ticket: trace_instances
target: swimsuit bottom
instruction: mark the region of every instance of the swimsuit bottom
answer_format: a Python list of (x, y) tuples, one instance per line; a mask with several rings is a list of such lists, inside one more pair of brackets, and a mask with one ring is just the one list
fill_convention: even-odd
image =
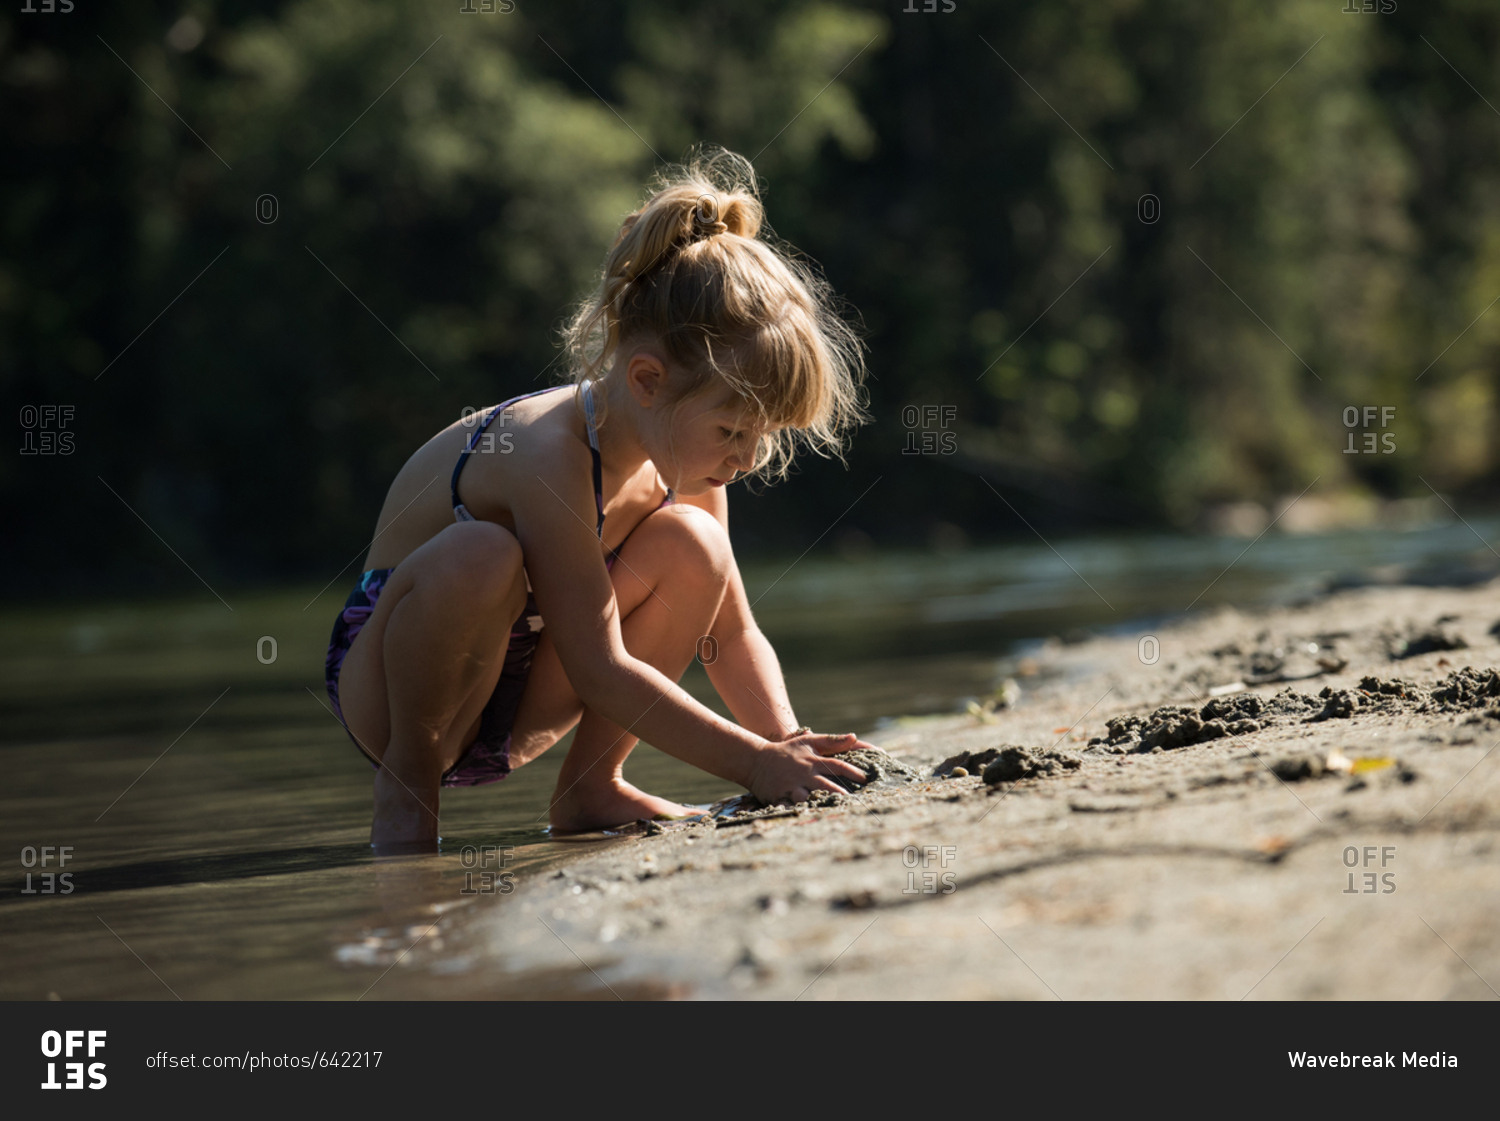
[[(541, 617), (530, 592), (523, 613), (511, 627), (503, 668), (494, 690), (483, 711), (478, 736), (441, 779), (441, 786), (471, 786), (501, 781), (511, 772), (509, 757), (512, 729), (540, 635)], [(338, 681), (343, 662), (353, 641), (368, 620), (393, 568), (364, 571), (335, 622), (325, 660), (325, 683), (335, 714), (363, 755), (369, 757), (345, 723), (338, 696)], [(369, 760), (378, 771), (380, 763)]]

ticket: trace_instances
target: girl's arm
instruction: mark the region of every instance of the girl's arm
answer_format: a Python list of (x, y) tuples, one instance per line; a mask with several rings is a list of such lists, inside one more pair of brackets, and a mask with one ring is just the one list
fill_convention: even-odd
[(517, 455), (505, 481), (510, 509), (538, 605), (564, 669), (581, 699), (602, 715), (676, 757), (746, 788), (763, 801), (804, 797), (813, 790), (841, 791), (826, 776), (832, 773), (863, 782), (864, 772), (840, 760), (822, 757), (863, 745), (846, 737), (805, 734), (777, 741), (729, 722), (696, 701), (666, 676), (628, 653), (622, 639), (618, 609), (595, 530), (597, 513), (591, 488), (591, 463), (587, 448), (574, 439), (539, 437), (524, 459)]
[[(798, 727), (775, 651), (755, 622), (737, 564), (731, 565), (725, 596), (710, 632), (712, 643), (711, 660), (704, 662), (711, 683), (741, 726), (774, 742), (792, 736)], [(707, 510), (728, 530), (728, 499), (725, 489), (717, 489), (701, 496), (688, 497), (678, 500)]]
[(774, 649), (752, 620), (740, 630), (742, 620), (750, 618), (741, 587), (740, 605), (744, 612), (743, 616), (726, 601), (711, 632), (717, 648), (715, 660), (705, 665), (709, 678), (719, 695), (742, 726), (773, 741), (794, 736), (798, 726)]

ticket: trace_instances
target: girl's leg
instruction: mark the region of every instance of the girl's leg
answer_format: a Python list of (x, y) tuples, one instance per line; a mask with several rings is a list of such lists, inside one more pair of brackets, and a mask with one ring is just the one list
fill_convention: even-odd
[[(654, 512), (630, 535), (611, 571), (626, 650), (673, 680), (679, 679), (696, 652), (699, 640), (710, 631), (725, 593), (732, 555), (726, 532), (712, 516), (698, 508), (680, 503)], [(630, 732), (583, 705), (567, 678), (544, 629), (512, 735), (512, 757), (525, 761), (543, 752), (577, 722), (577, 732), (562, 768), (551, 808), (551, 825), (560, 830), (584, 830), (662, 815), (677, 816), (691, 812), (685, 806), (641, 792), (623, 779), (623, 763), (638, 741)]]
[(519, 542), (503, 528), (488, 522), (467, 522), (446, 528), (403, 560), (390, 577), (370, 617), (349, 650), (340, 675), (340, 700), (348, 727), (367, 752), (382, 765), (375, 776), (375, 801), (371, 840), (376, 846), (432, 845), (438, 837), (439, 781), (477, 735), (481, 715), (499, 677), (512, 623), (525, 606), (525, 589)]

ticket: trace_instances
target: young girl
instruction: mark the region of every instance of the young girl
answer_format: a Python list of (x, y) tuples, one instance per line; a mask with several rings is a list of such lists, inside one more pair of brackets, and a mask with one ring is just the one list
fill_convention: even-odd
[[(783, 478), (797, 443), (837, 455), (844, 432), (860, 419), (861, 345), (830, 307), (824, 283), (759, 237), (762, 212), (749, 162), (724, 151), (684, 167), (623, 224), (596, 290), (574, 318), (565, 337), (574, 383), (517, 397), (438, 433), (409, 459), (389, 489), (363, 573), (335, 625), (325, 667), (328, 693), (350, 736), (376, 767), (372, 842), (380, 847), (435, 844), (440, 787), (495, 782), (543, 752), (577, 724), (550, 808), (552, 828), (570, 831), (690, 814), (690, 808), (644, 793), (623, 780), (622, 765), (639, 737), (770, 802), (839, 789), (832, 775), (863, 782), (861, 770), (829, 755), (867, 746), (851, 735), (820, 735), (797, 724), (773, 650), (754, 622), (727, 536), (727, 484), (744, 474)], [(739, 724), (721, 718), (674, 684), (700, 649), (712, 683)]]

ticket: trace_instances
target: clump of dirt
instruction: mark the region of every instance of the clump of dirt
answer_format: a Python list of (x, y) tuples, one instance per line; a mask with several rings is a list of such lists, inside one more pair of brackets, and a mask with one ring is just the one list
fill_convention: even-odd
[(1427, 628), (1415, 628), (1408, 626), (1405, 635), (1388, 631), (1382, 637), (1391, 660), (1401, 660), (1427, 653), (1469, 648), (1469, 643), (1462, 635), (1451, 629), (1450, 624), (1456, 620), (1454, 616), (1442, 616)]
[[(1500, 697), (1500, 673), (1494, 669), (1478, 670), (1466, 666), (1461, 670), (1454, 671), (1430, 691), (1430, 698), (1434, 707), (1441, 711), (1460, 711), (1483, 707), (1490, 704)], [(1500, 711), (1492, 711), (1493, 715), (1500, 716)]]
[(995, 750), (995, 756), (984, 768), (983, 781), (989, 785), (1051, 775), (1078, 769), (1082, 762), (1074, 756), (1048, 748), (1028, 748), (1017, 745), (1005, 745)]
[(1176, 749), (1230, 736), (1239, 736), (1254, 733), (1284, 717), (1304, 717), (1320, 708), (1319, 702), (1289, 688), (1269, 698), (1247, 693), (1212, 699), (1198, 709), (1181, 705), (1162, 706), (1146, 716), (1130, 715), (1113, 718), (1107, 722), (1107, 735), (1090, 740), (1090, 747), (1098, 746), (1118, 753)]
[(1330, 719), (1351, 718), (1361, 706), (1361, 696), (1354, 690), (1341, 690), (1335, 691), (1325, 687), (1326, 701), (1324, 708), (1315, 716), (1309, 718), (1311, 722), (1318, 722)]
[(1373, 676), (1365, 676), (1356, 689), (1335, 690), (1326, 686), (1318, 695), (1324, 702), (1322, 709), (1306, 721), (1319, 722), (1331, 719), (1351, 718), (1356, 712), (1390, 714), (1411, 710), (1425, 711), (1426, 691), (1416, 683), (1399, 678), (1383, 679)]
[(1488, 715), (1500, 720), (1500, 671), (1467, 667), (1453, 672), (1430, 688), (1405, 679), (1365, 676), (1356, 688), (1336, 690), (1326, 686), (1314, 697), (1287, 688), (1268, 699), (1249, 692), (1213, 699), (1198, 709), (1181, 705), (1165, 705), (1146, 715), (1124, 715), (1107, 721), (1107, 735), (1091, 738), (1088, 747), (1115, 753), (1146, 752), (1190, 746), (1229, 736), (1247, 735), (1289, 718), (1306, 724), (1367, 714), (1391, 715), (1402, 712), (1450, 712), (1489, 708)]
[(933, 777), (958, 777), (953, 773), (960, 769), (968, 775), (980, 774), (1000, 753), (1001, 748), (990, 748), (982, 751), (963, 751), (942, 761), (933, 769)]
[(902, 763), (884, 751), (861, 749), (834, 756), (857, 767), (866, 774), (866, 783), (861, 785), (837, 776), (829, 776), (834, 782), (848, 790), (863, 789), (868, 786), (915, 782), (922, 777), (916, 770)]
[(1112, 718), (1107, 723), (1107, 735), (1089, 740), (1089, 747), (1102, 746), (1122, 751), (1148, 751), (1154, 748), (1178, 747), (1220, 737), (1225, 733), (1222, 723), (1213, 722), (1210, 729), (1189, 707), (1176, 705), (1161, 706), (1147, 716), (1131, 715)]
[(1267, 698), (1250, 692), (1210, 699), (1200, 710), (1200, 717), (1207, 721), (1222, 721), (1227, 726), (1240, 721), (1251, 721), (1267, 725), (1282, 717), (1301, 718), (1311, 708), (1317, 707), (1310, 697), (1288, 688)]
[(1356, 712), (1388, 715), (1401, 712), (1460, 712), (1495, 705), (1488, 714), (1500, 719), (1500, 673), (1493, 669), (1475, 670), (1471, 666), (1455, 671), (1430, 688), (1399, 678), (1384, 679), (1374, 676), (1364, 676), (1357, 689), (1336, 691), (1326, 688), (1319, 694), (1325, 701), (1324, 709), (1308, 722), (1353, 716)]

